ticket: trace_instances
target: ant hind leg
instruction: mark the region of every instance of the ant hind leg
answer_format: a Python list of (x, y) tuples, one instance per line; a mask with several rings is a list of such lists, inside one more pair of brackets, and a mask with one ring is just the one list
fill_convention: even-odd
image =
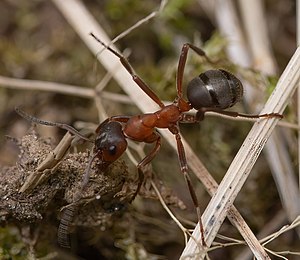
[(194, 206), (196, 209), (200, 229), (202, 246), (206, 246), (204, 235), (204, 229), (201, 217), (201, 212), (198, 200), (194, 189), (189, 175), (188, 172), (188, 168), (183, 143), (182, 145), (181, 137), (179, 133), (175, 134), (177, 145), (179, 160), (181, 172), (182, 173), (184, 177), (190, 193)]

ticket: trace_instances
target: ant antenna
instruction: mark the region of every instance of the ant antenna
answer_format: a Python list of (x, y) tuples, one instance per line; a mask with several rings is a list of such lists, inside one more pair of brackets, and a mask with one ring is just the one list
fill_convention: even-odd
[(80, 133), (79, 131), (72, 127), (66, 124), (62, 123), (56, 123), (40, 119), (32, 116), (28, 114), (19, 107), (15, 107), (15, 111), (22, 117), (27, 120), (31, 122), (48, 126), (55, 126), (68, 131), (73, 134), (87, 141), (92, 142), (92, 141)]

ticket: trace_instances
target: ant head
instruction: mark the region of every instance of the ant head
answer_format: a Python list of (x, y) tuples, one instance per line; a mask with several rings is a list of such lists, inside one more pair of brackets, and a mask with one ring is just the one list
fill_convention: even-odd
[(190, 81), (187, 87), (187, 96), (190, 103), (193, 108), (198, 109), (206, 107), (207, 108), (216, 108), (225, 109), (231, 107), (238, 102), (242, 98), (243, 92), (243, 86), (239, 79), (232, 74), (224, 70), (221, 69), (217, 70), (209, 70), (201, 74), (197, 77)]
[(103, 163), (111, 163), (117, 160), (124, 152), (127, 148), (127, 142), (122, 130), (122, 126), (120, 123), (113, 121), (109, 121), (107, 120), (100, 124), (96, 131), (97, 136), (95, 140), (95, 144), (94, 151)]

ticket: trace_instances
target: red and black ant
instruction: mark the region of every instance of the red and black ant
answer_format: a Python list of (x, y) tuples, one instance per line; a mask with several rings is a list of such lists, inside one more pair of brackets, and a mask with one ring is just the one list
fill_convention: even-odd
[[(134, 71), (128, 60), (122, 55), (114, 50), (99, 39), (93, 33), (89, 33), (93, 38), (119, 58), (122, 64), (132, 77), (137, 84), (161, 109), (153, 113), (142, 114), (133, 116), (112, 116), (99, 125), (96, 131), (97, 135), (95, 142), (95, 150), (102, 161), (112, 162), (119, 158), (127, 148), (127, 143), (126, 138), (130, 139), (134, 141), (149, 143), (155, 143), (154, 147), (150, 152), (137, 166), (138, 170), (142, 172), (143, 167), (151, 162), (159, 150), (161, 145), (161, 137), (155, 128), (167, 128), (176, 138), (180, 169), (186, 181), (193, 203), (196, 208), (202, 236), (202, 244), (205, 245), (204, 233), (198, 200), (192, 185), (188, 172), (188, 166), (183, 144), (180, 137), (179, 123), (193, 123), (203, 121), (205, 113), (210, 111), (235, 117), (257, 118), (266, 117), (277, 117), (282, 118), (282, 115), (275, 113), (256, 115), (249, 115), (223, 110), (231, 107), (241, 100), (243, 93), (243, 86), (239, 79), (232, 74), (222, 69), (213, 70), (209, 70), (201, 74), (188, 83), (187, 88), (187, 101), (183, 97), (182, 85), (184, 70), (187, 58), (188, 51), (191, 49), (196, 52), (199, 56), (203, 56), (207, 61), (211, 62), (203, 50), (189, 43), (183, 45), (178, 63), (176, 84), (177, 92), (177, 96), (172, 104), (165, 105), (149, 87)], [(185, 113), (194, 108), (198, 111), (193, 115)]]
[[(239, 79), (232, 74), (222, 69), (209, 70), (202, 73), (187, 84), (187, 101), (183, 96), (182, 86), (184, 70), (189, 50), (191, 49), (197, 54), (212, 63), (203, 50), (189, 43), (184, 44), (182, 48), (178, 64), (176, 82), (177, 96), (171, 104), (165, 105), (140, 77), (136, 75), (128, 60), (123, 56), (100, 40), (92, 33), (90, 33), (92, 37), (108, 50), (118, 57), (125, 68), (137, 84), (160, 108), (157, 112), (130, 116), (113, 116), (108, 118), (97, 127), (96, 132), (97, 135), (94, 144), (94, 154), (90, 161), (88, 168), (90, 168), (93, 160), (97, 157), (104, 168), (118, 159), (124, 152), (127, 148), (127, 138), (137, 142), (154, 143), (154, 147), (149, 153), (137, 166), (139, 174), (142, 175), (144, 167), (150, 163), (158, 152), (161, 146), (161, 137), (156, 128), (167, 128), (175, 137), (177, 144), (178, 155), (181, 173), (182, 173), (189, 190), (193, 203), (196, 209), (201, 231), (202, 240), (202, 244), (205, 245), (204, 233), (203, 226), (201, 222), (201, 214), (199, 204), (188, 173), (188, 166), (183, 144), (180, 137), (179, 123), (193, 123), (202, 121), (206, 112), (214, 112), (234, 117), (256, 118), (267, 117), (265, 118), (275, 117), (282, 118), (282, 115), (275, 113), (256, 115), (250, 115), (224, 110), (231, 107), (241, 100), (243, 93), (243, 86)], [(85, 174), (82, 186), (84, 188), (89, 179), (90, 170), (88, 169)], [(70, 131), (69, 126), (48, 122), (46, 125), (55, 125)], [(194, 108), (198, 111), (192, 115), (186, 113)], [(27, 119), (39, 123), (46, 124), (36, 119), (30, 119), (27, 115)], [(72, 133), (78, 135), (78, 132), (72, 128)]]

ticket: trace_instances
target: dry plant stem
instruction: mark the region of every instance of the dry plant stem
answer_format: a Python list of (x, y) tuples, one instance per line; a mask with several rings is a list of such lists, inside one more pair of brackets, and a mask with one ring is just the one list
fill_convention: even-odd
[[(300, 206), (299, 202), (300, 194), (296, 183), (295, 174), (293, 170), (293, 163), (291, 159), (286, 145), (282, 136), (290, 134), (288, 131), (282, 132), (275, 130), (268, 143), (267, 143), (264, 151), (267, 157), (272, 173), (274, 179), (284, 208), (289, 220), (292, 221), (300, 214)], [(245, 1), (239, 1), (246, 32), (249, 40), (249, 44), (251, 51), (255, 68), (267, 74), (275, 74), (277, 66), (272, 55), (270, 48), (271, 45), (268, 39), (267, 26), (263, 8), (263, 4), (261, 0)], [(300, 236), (300, 231), (298, 228), (298, 233)]]
[[(265, 237), (275, 231), (276, 227), (279, 227), (283, 225), (286, 221), (286, 213), (282, 210), (281, 210), (273, 217), (271, 221), (266, 224), (263, 228), (257, 235), (258, 238), (260, 239)], [(243, 250), (235, 257), (235, 260), (248, 260), (252, 258), (253, 256), (252, 252), (247, 248)]]
[[(99, 52), (99, 44), (88, 35), (91, 31), (106, 43), (110, 42), (109, 38), (95, 20), (79, 1), (73, 0), (67, 0), (63, 1), (53, 0), (53, 1), (74, 29), (95, 55)], [(144, 112), (155, 111), (157, 107), (142, 91), (132, 80), (130, 76), (124, 68), (121, 68), (113, 74), (115, 79), (123, 89), (131, 98), (134, 103)], [(228, 216), (231, 222), (236, 226), (248, 245), (256, 256), (261, 259), (268, 259), (268, 255), (264, 251), (246, 223), (235, 207), (233, 205), (228, 212)], [(218, 187), (217, 183), (208, 172), (184, 139), (182, 139), (185, 147), (186, 154), (189, 159), (189, 166), (202, 182), (210, 194), (213, 195)], [(104, 51), (98, 58), (99, 60), (108, 71), (112, 71), (119, 62), (117, 58), (108, 51)], [(160, 130), (160, 132), (173, 148), (177, 149), (176, 143), (172, 134), (165, 130)], [(112, 47), (117, 50), (113, 45)]]
[[(261, 240), (261, 241), (265, 247), (268, 243), (269, 243), (276, 239), (277, 237), (290, 230), (294, 229), (300, 225), (300, 216), (298, 216), (290, 225), (286, 225), (283, 227), (278, 231)], [(285, 257), (282, 255), (295, 255), (300, 256), (300, 252), (286, 251), (277, 251), (271, 250), (266, 248), (266, 249), (269, 253), (274, 255), (280, 258), (289, 260)]]
[[(82, 97), (83, 98), (91, 98), (91, 99), (95, 97), (95, 90), (84, 87), (58, 83), (35, 80), (21, 79), (17, 79), (8, 77), (0, 76), (0, 86), (8, 88), (24, 90), (34, 90), (51, 92), (69, 95)], [(101, 90), (101, 97), (112, 100), (120, 102), (132, 104), (128, 97), (122, 95), (104, 91)]]
[(185, 244), (186, 244), (188, 240), (188, 236), (192, 238), (196, 241), (197, 241), (196, 239), (192, 237), (192, 235), (189, 231), (189, 230), (185, 228), (168, 207), (164, 201), (155, 183), (151, 180), (151, 184), (160, 201), (161, 204), (166, 211), (173, 220), (182, 231), (184, 235), (185, 240)]
[(35, 172), (32, 172), (32, 173), (26, 180), (20, 189), (19, 192), (23, 192), (31, 190), (35, 188), (38, 184), (42, 182), (52, 174), (53, 174), (59, 165), (60, 161), (64, 158), (68, 151), (74, 138), (69, 132), (67, 132), (59, 143), (52, 152), (50, 152), (46, 158), (39, 164)]
[(300, 225), (300, 214), (290, 225), (286, 225), (283, 227), (278, 231), (261, 240), (262, 243), (263, 241), (263, 245), (265, 245), (269, 243), (275, 239), (275, 238), (288, 231), (291, 230)]
[(93, 89), (90, 89), (82, 87), (56, 83), (36, 80), (30, 80), (18, 79), (0, 76), (0, 85), (4, 86), (4, 87), (17, 89), (18, 88), (24, 90), (40, 90), (53, 92), (72, 95), (77, 96), (89, 98), (93, 98), (95, 94)]
[(270, 48), (271, 44), (269, 40), (264, 12), (262, 0), (257, 0), (247, 1), (239, 0), (239, 5), (241, 12), (241, 16), (243, 20), (249, 46), (253, 55), (253, 59), (252, 63), (255, 68), (268, 74), (272, 75), (276, 73), (276, 69), (277, 67)]
[(215, 0), (216, 4), (215, 11), (215, 18), (217, 22), (217, 25), (220, 31), (226, 38), (230, 44), (228, 44), (227, 49), (228, 54), (232, 62), (239, 64), (244, 67), (250, 66), (250, 57), (247, 51), (248, 45), (247, 47), (247, 42), (243, 36), (242, 30), (239, 25), (240, 24), (239, 19), (236, 13), (233, 2), (232, 0)]
[[(298, 202), (299, 198), (298, 189), (296, 184), (291, 160), (282, 138), (278, 138), (278, 134), (272, 136), (266, 146), (265, 152), (275, 180), (277, 184), (280, 196), (289, 219), (291, 222), (299, 213), (300, 206)], [(256, 63), (257, 68), (266, 73), (275, 73), (276, 64), (272, 63), (275, 59), (271, 56), (272, 52), (269, 50), (270, 46), (268, 41), (267, 28), (265, 21), (265, 17), (263, 13), (262, 5), (258, 0), (253, 1), (240, 1), (242, 11), (245, 10), (242, 14), (245, 22), (245, 28), (250, 41), (249, 41), (253, 56)], [(221, 6), (218, 5), (215, 12), (218, 25), (222, 34), (230, 40), (234, 41), (232, 47), (227, 50), (231, 60), (235, 60), (239, 64), (243, 66), (250, 65), (250, 60), (244, 58), (249, 57), (247, 48), (244, 44), (244, 39), (241, 33), (241, 29), (236, 29), (241, 23), (237, 21), (237, 14), (231, 1), (227, 0), (228, 1), (222, 1)], [(254, 26), (254, 21), (260, 21), (258, 26)], [(261, 57), (267, 57), (267, 59), (261, 59)], [(250, 101), (247, 103), (251, 104), (254, 102)], [(234, 36), (232, 32), (237, 32)], [(245, 53), (241, 56), (241, 51)], [(278, 160), (273, 160), (275, 156)], [(255, 44), (259, 42), (259, 46)]]
[[(293, 221), (294, 218), (300, 214), (299, 193), (293, 165), (286, 146), (282, 137), (283, 133), (276, 129), (271, 137), (269, 141), (266, 145), (265, 153), (269, 161), (272, 161), (272, 164), (270, 164), (270, 168), (272, 172), (283, 206), (287, 217), (289, 221)], [(297, 229), (298, 233), (298, 237), (300, 234), (300, 229)]]
[[(265, 120), (261, 119), (257, 121), (252, 128), (238, 153), (234, 159), (220, 185), (217, 192), (212, 199), (206, 209), (203, 215), (203, 221), (207, 237), (206, 243), (210, 245), (217, 233), (226, 215), (227, 209), (231, 206), (242, 186), (246, 180), (251, 170), (263, 147), (275, 126), (278, 119), (273, 118)], [(300, 48), (298, 48), (281, 76), (275, 89), (261, 113), (266, 113), (270, 111), (275, 111), (281, 114), (287, 105), (297, 86), (300, 76), (299, 72), (300, 68)], [(191, 240), (190, 240), (182, 256), (193, 254), (197, 252), (197, 245)], [(195, 229), (193, 234), (195, 237), (199, 237), (199, 227)]]
[(160, 4), (160, 6), (158, 10), (156, 11), (154, 11), (145, 17), (146, 18), (141, 19), (135, 24), (120, 34), (111, 41), (111, 43), (115, 43), (116, 42), (130, 33), (130, 32), (139, 27), (143, 24), (147, 22), (149, 22), (149, 20), (153, 18), (162, 11), (166, 4), (167, 4), (168, 0), (162, 0)]
[[(297, 23), (297, 33), (296, 31), (297, 39), (297, 46), (300, 46), (300, 0), (298, 0), (296, 1), (296, 5), (297, 11), (296, 9)], [(299, 195), (300, 193), (300, 137), (300, 129), (298, 132), (298, 177)], [(298, 100), (297, 104), (298, 120), (298, 125), (300, 121), (300, 84), (298, 84), (297, 99)]]
[(299, 46), (300, 44), (300, 1), (298, 0), (296, 0), (296, 14), (297, 18), (296, 16), (297, 22), (296, 20), (297, 24), (297, 29), (296, 33), (297, 39), (297, 46)]

